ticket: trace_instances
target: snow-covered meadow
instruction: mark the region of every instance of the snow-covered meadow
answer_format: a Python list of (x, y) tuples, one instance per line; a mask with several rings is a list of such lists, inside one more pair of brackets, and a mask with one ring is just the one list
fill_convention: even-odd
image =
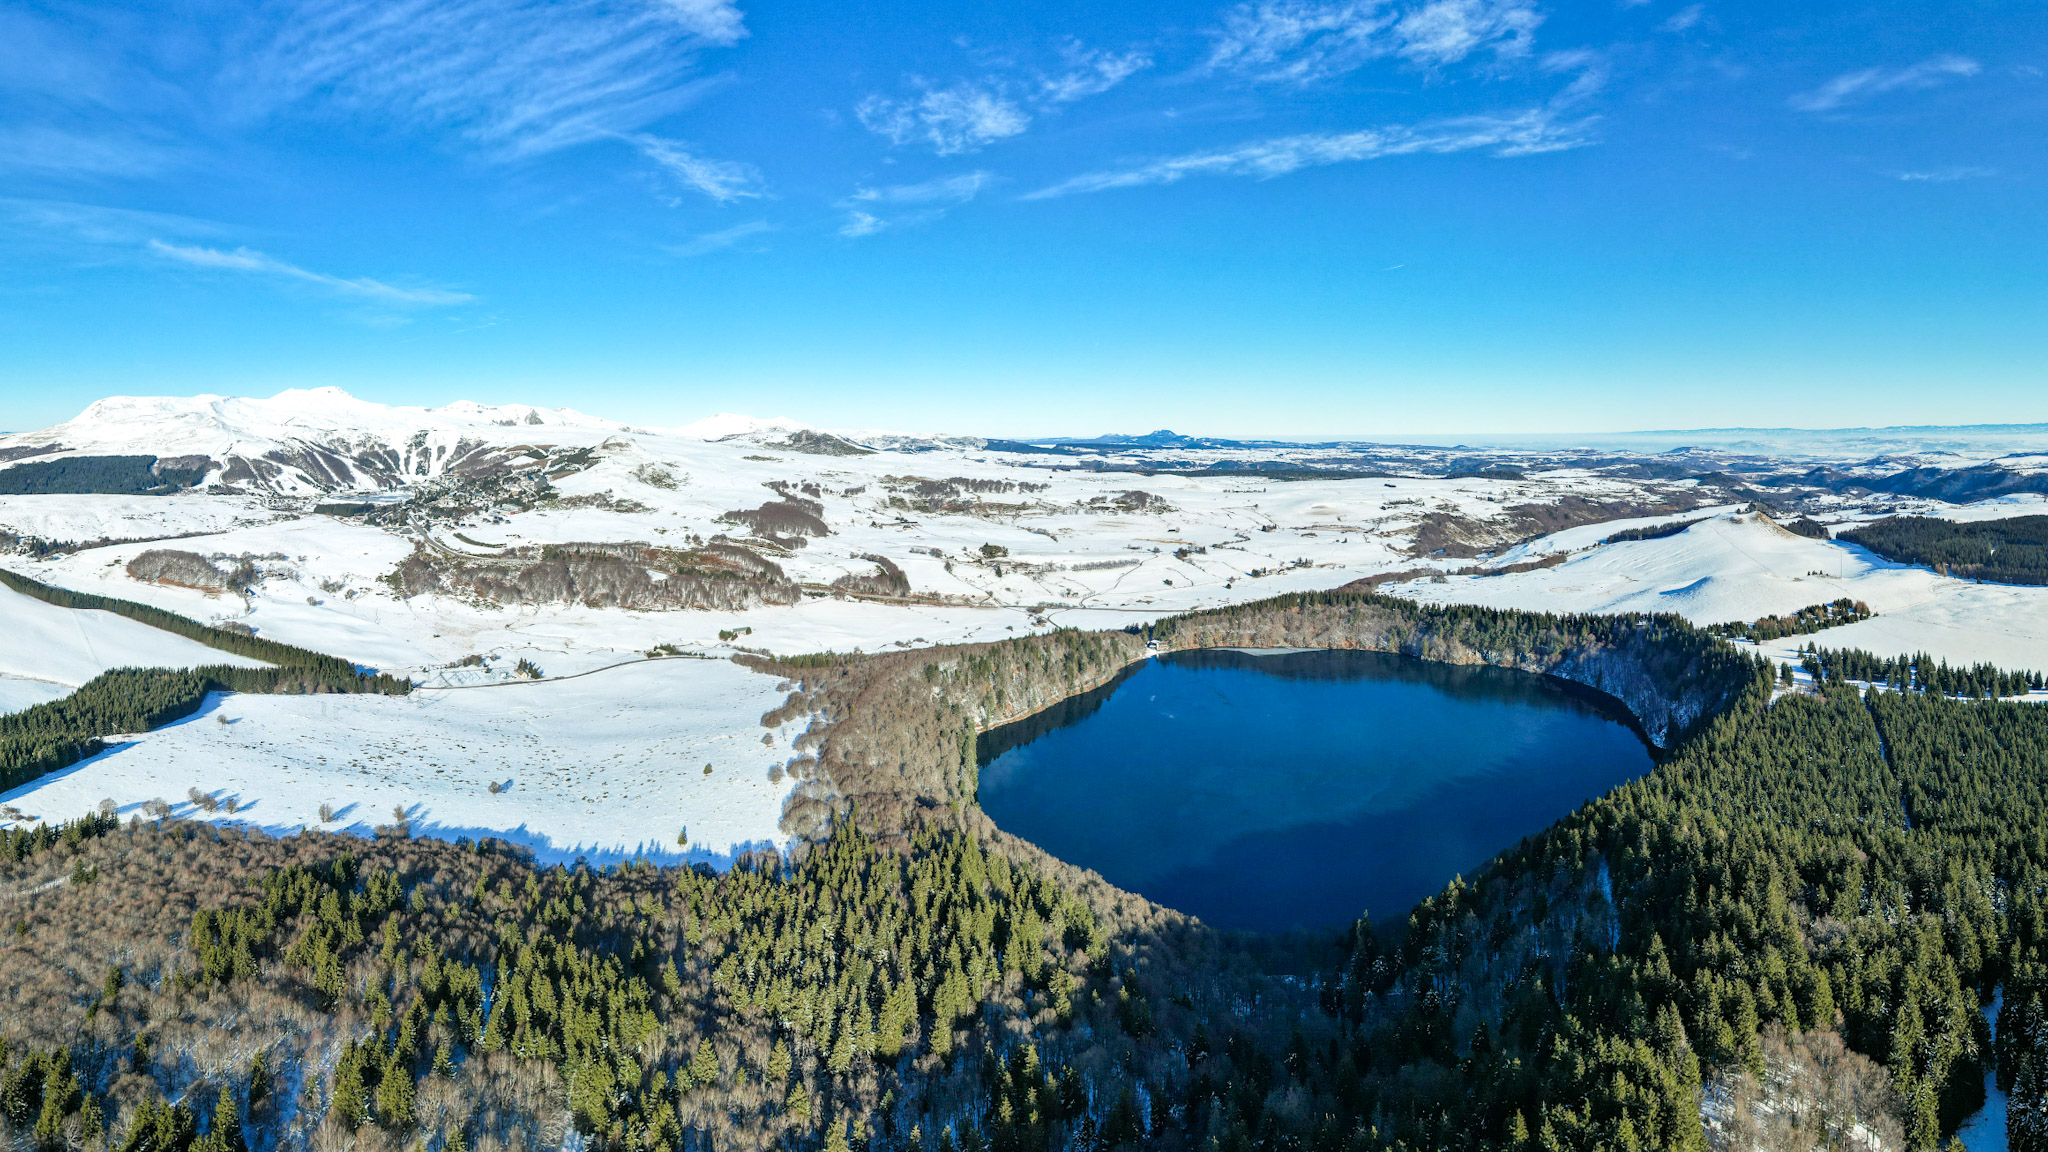
[(783, 774), (799, 724), (764, 730), (758, 718), (783, 700), (774, 680), (720, 660), (667, 659), (633, 664), (570, 679), (420, 691), (404, 697), (337, 695), (287, 696), (215, 694), (196, 716), (121, 743), (98, 756), (0, 798), (31, 817), (69, 818), (111, 799), (125, 815), (160, 799), (181, 816), (243, 822), (281, 835), (309, 827), (370, 833), (403, 817), (414, 834), (446, 838), (496, 836), (533, 848), (541, 860), (609, 862), (635, 856), (722, 861), (738, 850), (781, 843), (777, 822), (793, 780)]
[(260, 662), (228, 654), (110, 613), (61, 609), (0, 586), (0, 661), (0, 715), (60, 697), (109, 669), (128, 667), (187, 668), (208, 665), (261, 666)]
[[(194, 490), (159, 496), (0, 495), (0, 533), (61, 546), (0, 561), (45, 583), (142, 602), (409, 677), (426, 688), (410, 697), (226, 697), (196, 716), (0, 798), (31, 816), (69, 818), (110, 798), (129, 811), (150, 801), (281, 831), (319, 823), (323, 803), (340, 813), (330, 826), (369, 831), (403, 808), (415, 834), (511, 837), (553, 859), (675, 852), (678, 831), (709, 859), (782, 838), (777, 823), (791, 784), (769, 771), (791, 757), (789, 730), (763, 744), (759, 716), (782, 700), (775, 681), (725, 660), (735, 652), (869, 651), (999, 639), (1056, 627), (1116, 628), (1182, 612), (1421, 568), (1439, 575), (1383, 588), (1415, 599), (1566, 612), (1674, 611), (1700, 623), (1749, 620), (1847, 596), (1870, 603), (1878, 617), (1818, 636), (1821, 643), (2026, 668), (2048, 668), (2048, 589), (1981, 586), (1881, 560), (1854, 546), (1794, 535), (1731, 504), (1581, 525), (1531, 540), (1532, 509), (1677, 507), (1700, 503), (1697, 480), (1636, 480), (1607, 469), (1563, 467), (1438, 477), (1369, 475), (1347, 449), (1176, 449), (1182, 465), (1247, 467), (1267, 460), (1355, 471), (1346, 479), (1279, 480), (1253, 472), (1121, 470), (1070, 456), (993, 451), (980, 439), (855, 436), (860, 447), (790, 422), (721, 417), (667, 432), (525, 405), (385, 408), (324, 388), (261, 400), (132, 398), (105, 401), (58, 429), (0, 437), (6, 451), (201, 456), (228, 463)], [(732, 610), (643, 611), (576, 603), (508, 604), (454, 594), (401, 595), (388, 579), (409, 556), (512, 557), (549, 544), (637, 544), (682, 550), (723, 537), (762, 551), (803, 590), (798, 602)], [(225, 655), (105, 613), (67, 611), (0, 590), (0, 713), (51, 700), (109, 667), (217, 664)], [(369, 521), (320, 503), (389, 502), (445, 485), (510, 474), (547, 460), (549, 495)], [(254, 572), (246, 589), (215, 594), (131, 578), (128, 562), (156, 547), (188, 551)], [(1970, 517), (2041, 512), (2041, 496), (2013, 496), (1959, 508), (1892, 496), (1839, 501), (1816, 514), (1836, 526), (1897, 510)], [(801, 540), (754, 539), (732, 514), (790, 496), (811, 502), (827, 533)], [(843, 595), (833, 581), (873, 574), (883, 556), (909, 579), (908, 596)], [(1670, 538), (1603, 544), (1617, 529), (1707, 518)], [(190, 788), (238, 806), (207, 813), (186, 801)], [(1555, 566), (1501, 575), (1456, 575), (1554, 558)], [(1403, 450), (1444, 473), (1454, 450)], [(713, 657), (647, 661), (657, 651)], [(1766, 646), (1784, 657), (1805, 637)], [(518, 679), (522, 660), (544, 679)]]
[(1839, 648), (1862, 648), (1887, 657), (1925, 652), (1953, 664), (1989, 663), (2024, 670), (2048, 670), (2048, 588), (1984, 584), (1942, 576), (1926, 568), (1887, 562), (1855, 544), (1798, 536), (1755, 514), (1724, 510), (1674, 537), (1599, 545), (1601, 528), (1578, 529), (1536, 541), (1503, 556), (1569, 554), (1556, 567), (1492, 576), (1456, 576), (1387, 586), (1386, 591), (1433, 603), (1454, 603), (1566, 613), (1673, 612), (1699, 624), (1755, 620), (1846, 597), (1867, 603), (1877, 615), (1865, 621), (1762, 644), (1763, 651), (1783, 659), (1808, 642)]

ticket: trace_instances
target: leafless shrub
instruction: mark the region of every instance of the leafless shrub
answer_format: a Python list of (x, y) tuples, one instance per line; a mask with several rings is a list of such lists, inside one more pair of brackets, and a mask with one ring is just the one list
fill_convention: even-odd
[(318, 816), (321, 823), (333, 823), (337, 817), (337, 812), (332, 802), (323, 802), (318, 808)]
[(201, 792), (197, 787), (188, 788), (188, 800), (195, 807), (210, 814), (217, 812), (220, 806), (218, 799), (213, 794)]
[(168, 549), (151, 549), (136, 555), (126, 566), (127, 575), (138, 581), (190, 588), (213, 594), (246, 589), (257, 578), (253, 560), (242, 557), (233, 568), (223, 569), (207, 558), (191, 552)]
[(833, 581), (833, 587), (854, 594), (896, 597), (908, 596), (911, 590), (910, 581), (901, 568), (888, 558), (873, 554), (864, 554), (861, 558), (876, 565), (878, 571), (871, 575), (845, 575)]
[(820, 503), (800, 497), (788, 497), (782, 500), (767, 502), (752, 510), (741, 509), (726, 512), (719, 518), (721, 522), (743, 525), (755, 535), (778, 540), (784, 537), (821, 537), (830, 533), (822, 517), (823, 507)]
[(1718, 1152), (1754, 1149), (1813, 1149), (1834, 1152), (1897, 1152), (1905, 1147), (1902, 1107), (1885, 1068), (1847, 1049), (1838, 1033), (1831, 1031), (1790, 1035), (1774, 1024), (1761, 1037), (1766, 1072), (1761, 1081), (1739, 1068), (1720, 1070), (1706, 1087), (1703, 1111), (1710, 1148)]
[(686, 550), (666, 549), (644, 544), (570, 544), (512, 550), (494, 557), (450, 557), (420, 549), (382, 580), (404, 597), (433, 593), (466, 595), (501, 604), (577, 604), (645, 610), (705, 609), (731, 611), (798, 601), (802, 593), (777, 564), (738, 544), (715, 542)]
[(645, 463), (638, 466), (634, 472), (635, 478), (651, 487), (666, 490), (676, 490), (680, 483), (676, 473), (667, 466), (651, 463)]
[(144, 802), (143, 811), (153, 819), (160, 820), (168, 818), (171, 813), (171, 808), (170, 804), (159, 798)]

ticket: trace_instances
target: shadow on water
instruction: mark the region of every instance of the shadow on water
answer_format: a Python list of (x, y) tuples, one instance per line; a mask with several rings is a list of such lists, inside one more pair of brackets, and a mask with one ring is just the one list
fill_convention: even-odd
[(1553, 678), (1488, 667), (1454, 666), (1377, 652), (1320, 651), (1255, 654), (1231, 649), (1178, 653), (1136, 665), (1110, 684), (982, 737), (980, 802), (1000, 826), (1119, 884), (1223, 928), (1270, 931), (1337, 926), (1366, 910), (1401, 918), (1416, 901), (1592, 798), (1652, 768), (1651, 752), (1626, 708), (1604, 694)]

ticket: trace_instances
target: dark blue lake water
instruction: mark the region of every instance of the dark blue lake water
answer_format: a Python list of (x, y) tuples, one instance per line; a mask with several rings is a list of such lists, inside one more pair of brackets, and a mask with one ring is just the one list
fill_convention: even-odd
[(1458, 667), (1381, 653), (1325, 651), (1260, 655), (1218, 650), (1175, 654), (1146, 662), (1116, 684), (984, 737), (979, 802), (999, 826), (1119, 885), (1223, 928), (1265, 930), (1342, 925), (1366, 910), (1377, 919), (1402, 919), (1415, 903), (1592, 798), (1652, 768), (1651, 755), (1617, 703), (1553, 679), (1498, 669)]

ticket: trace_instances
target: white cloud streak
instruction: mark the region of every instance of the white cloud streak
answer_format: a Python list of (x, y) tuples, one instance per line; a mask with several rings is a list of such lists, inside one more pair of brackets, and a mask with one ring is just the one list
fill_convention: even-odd
[(913, 184), (887, 186), (880, 188), (863, 188), (853, 193), (852, 200), (874, 203), (909, 204), (958, 203), (969, 201), (996, 181), (994, 174), (986, 171), (975, 172)]
[(975, 151), (993, 141), (1023, 133), (1032, 119), (1017, 103), (985, 84), (962, 82), (947, 87), (930, 89), (914, 100), (895, 100), (875, 94), (865, 98), (854, 111), (864, 127), (900, 145), (919, 139), (941, 156)]
[(439, 289), (402, 287), (367, 278), (347, 279), (310, 271), (246, 247), (225, 251), (219, 249), (151, 240), (147, 246), (149, 251), (165, 259), (199, 268), (239, 272), (309, 283), (346, 295), (390, 305), (415, 306), (441, 306), (463, 303), (474, 299), (469, 294)]
[[(924, 223), (940, 218), (949, 206), (969, 202), (997, 181), (997, 176), (985, 170), (917, 183), (858, 189), (841, 206), (849, 214), (839, 230), (842, 236), (856, 238), (908, 224)], [(877, 211), (890, 211), (886, 218)]]
[(1694, 3), (1682, 9), (1664, 21), (1661, 26), (1665, 31), (1677, 33), (1687, 31), (1700, 24), (1704, 18), (1704, 8), (1702, 4)]
[(899, 146), (919, 142), (941, 156), (974, 152), (993, 142), (1021, 134), (1033, 123), (1033, 115), (1106, 92), (1153, 65), (1151, 57), (1139, 51), (1115, 52), (1090, 48), (1072, 39), (1061, 50), (1065, 68), (1056, 74), (1039, 73), (1031, 82), (997, 73), (938, 87), (914, 77), (910, 83), (921, 91), (913, 98), (894, 98), (877, 93), (864, 98), (853, 110), (861, 125)]
[(236, 63), (223, 79), (242, 117), (263, 118), (289, 106), (311, 105), (348, 117), (378, 112), (410, 126), (451, 129), (497, 159), (513, 159), (630, 133), (686, 104), (701, 86), (695, 64), (703, 49), (732, 44), (746, 35), (740, 12), (729, 0), (293, 0), (272, 9), (273, 21), (256, 42), (233, 54)]
[(1896, 178), (1906, 182), (1947, 183), (1991, 177), (1997, 174), (1997, 169), (1971, 166), (1956, 166), (1930, 170), (1903, 171), (1895, 173)]
[(1498, 58), (1526, 55), (1542, 18), (1528, 0), (1432, 0), (1405, 8), (1390, 0), (1250, 0), (1227, 11), (1210, 55), (1208, 66), (1272, 83), (1307, 84), (1344, 74), (1377, 59), (1396, 58), (1421, 66), (1441, 66), (1461, 61), (1475, 52), (1489, 47)]
[(838, 231), (842, 237), (857, 238), (872, 235), (888, 227), (890, 223), (869, 213), (857, 210), (849, 213), (848, 219)]
[(1319, 133), (1297, 134), (1223, 149), (1166, 158), (1123, 169), (1085, 174), (1027, 194), (1023, 199), (1044, 199), (1116, 189), (1175, 183), (1198, 175), (1239, 176), (1269, 179), (1311, 167), (1407, 155), (1484, 151), (1503, 158), (1566, 150), (1588, 145), (1589, 119), (1560, 123), (1550, 109), (1536, 109), (1510, 116), (1458, 118), (1418, 127), (1394, 126), (1337, 134)]
[(720, 203), (761, 196), (762, 178), (753, 166), (740, 162), (711, 159), (695, 155), (680, 142), (644, 134), (631, 137), (631, 142), (645, 155), (684, 185)]
[(1893, 92), (1929, 89), (1953, 80), (1977, 75), (1982, 69), (1977, 61), (1959, 55), (1942, 54), (1908, 66), (1890, 69), (1874, 67), (1837, 76), (1810, 92), (1795, 95), (1789, 102), (1794, 109), (1810, 112), (1827, 112)]
[(752, 221), (718, 231), (702, 234), (682, 244), (668, 246), (667, 251), (679, 256), (696, 256), (731, 248), (753, 237), (774, 230), (774, 226), (765, 221)]
[(1152, 64), (1151, 57), (1139, 52), (1117, 53), (1087, 49), (1077, 43), (1070, 46), (1067, 52), (1069, 69), (1059, 75), (1044, 77), (1041, 82), (1041, 97), (1050, 103), (1069, 103), (1106, 92)]
[(67, 176), (128, 178), (153, 175), (173, 165), (180, 158), (173, 150), (129, 138), (125, 133), (101, 135), (75, 133), (43, 124), (27, 124), (0, 128), (0, 169)]

